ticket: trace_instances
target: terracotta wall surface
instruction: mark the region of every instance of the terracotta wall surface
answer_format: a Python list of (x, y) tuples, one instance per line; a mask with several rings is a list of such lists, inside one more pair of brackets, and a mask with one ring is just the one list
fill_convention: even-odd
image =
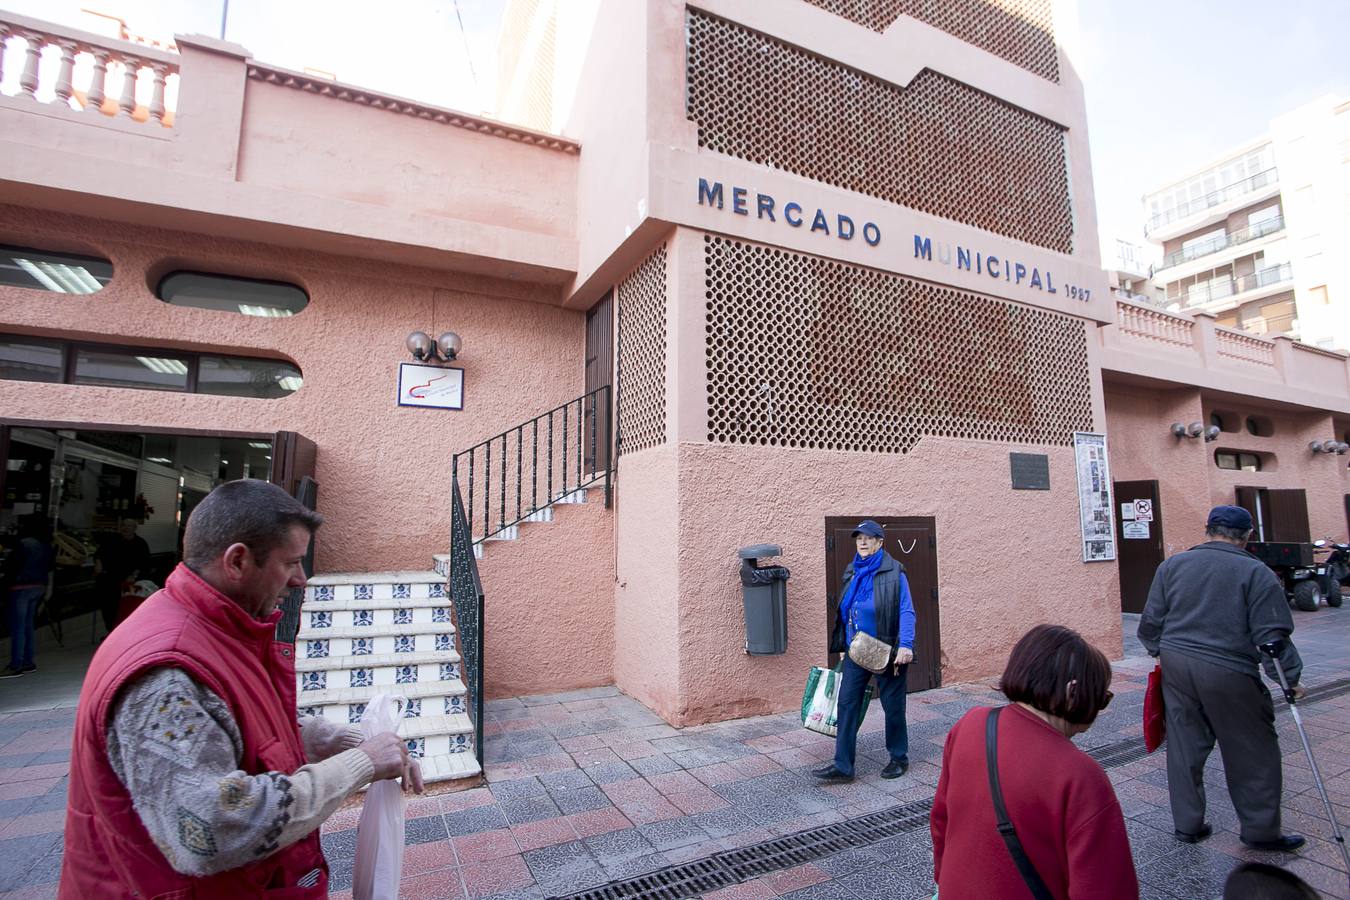
[[(0, 287), (0, 329), (13, 332), (288, 358), (300, 366), (306, 383), (296, 394), (277, 400), (187, 395), (128, 389), (0, 381), (0, 416), (7, 418), (252, 432), (297, 431), (318, 443), (319, 509), (332, 513), (318, 544), (316, 568), (324, 572), (430, 568), (430, 555), (448, 550), (448, 505), (451, 454), (582, 393), (583, 314), (529, 302), (531, 286), (281, 248), (0, 206), (0, 242), (98, 253), (114, 261), (114, 281), (101, 292), (83, 297)], [(161, 274), (178, 267), (295, 281), (309, 291), (310, 307), (292, 318), (268, 319), (166, 305), (150, 289)], [(464, 339), (465, 410), (453, 411), (397, 407), (397, 364), (410, 359), (403, 340), (414, 329), (458, 331)]]
[(1200, 390), (1192, 388), (1159, 389), (1133, 385), (1108, 384), (1105, 391), (1108, 450), (1113, 481), (1155, 480), (1159, 482), (1159, 511), (1156, 517), (1163, 531), (1164, 551), (1168, 556), (1202, 541), (1205, 518), (1212, 503), (1208, 486), (1212, 458), (1206, 466), (1206, 454), (1214, 447), (1200, 439), (1179, 441), (1169, 431), (1172, 422), (1186, 424), (1209, 419), (1202, 409)]
[(614, 514), (604, 506), (603, 489), (590, 489), (587, 503), (555, 506), (552, 523), (522, 523), (517, 540), (488, 542), (478, 566), (485, 594), (484, 650), (485, 686), (488, 698), (548, 693), (614, 683), (615, 635), (614, 598)]
[[(1309, 442), (1341, 439), (1330, 414), (1277, 408), (1235, 395), (1217, 395), (1191, 388), (1165, 388), (1109, 383), (1106, 392), (1107, 434), (1113, 480), (1158, 480), (1166, 555), (1174, 554), (1203, 541), (1206, 514), (1213, 505), (1235, 503), (1237, 486), (1305, 489), (1312, 537), (1347, 538), (1344, 498), (1350, 491), (1349, 457), (1310, 452)], [(1208, 427), (1211, 414), (1218, 412), (1229, 429), (1212, 442), (1196, 439), (1177, 439), (1169, 433), (1170, 424), (1200, 421)], [(1262, 454), (1263, 468), (1258, 472), (1218, 469), (1213, 455), (1220, 450)], [(1274, 430), (1270, 436), (1251, 435), (1244, 426), (1248, 415), (1268, 421)]]
[[(1120, 655), (1121, 639), (1115, 563), (1082, 563), (1076, 479), (1072, 448), (1045, 448), (926, 438), (908, 455), (882, 455), (689, 444), (679, 446), (679, 694), (676, 704), (655, 707), (669, 721), (684, 724), (791, 709), (799, 703), (807, 668), (826, 660), (824, 519), (828, 516), (933, 516), (936, 520), (943, 682), (952, 683), (997, 675), (1013, 643), (1034, 623), (1055, 622), (1072, 625), (1113, 658)], [(737, 548), (762, 541), (783, 545), (781, 563), (790, 569), (788, 651), (784, 656), (746, 656)], [(1012, 491), (1010, 485), (1008, 451), (1031, 451), (1049, 453), (1051, 491)]]
[(577, 157), (366, 106), (325, 98), (327, 103), (303, 91), (251, 79), (246, 83), (244, 128), (240, 137), (238, 180), (305, 195), (321, 196), (392, 208), (414, 214), (494, 225), (507, 224), (520, 231), (570, 238), (575, 234)]

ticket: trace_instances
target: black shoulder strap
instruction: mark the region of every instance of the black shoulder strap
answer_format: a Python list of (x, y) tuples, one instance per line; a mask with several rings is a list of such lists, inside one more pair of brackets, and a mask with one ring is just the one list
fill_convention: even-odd
[(997, 721), (1003, 706), (992, 710), (987, 717), (986, 732), (986, 756), (989, 784), (999, 831), (1018, 870), (1036, 900), (1053, 900), (1053, 896), (1025, 852), (1013, 826), (1009, 819), (1001, 790), (997, 758)]

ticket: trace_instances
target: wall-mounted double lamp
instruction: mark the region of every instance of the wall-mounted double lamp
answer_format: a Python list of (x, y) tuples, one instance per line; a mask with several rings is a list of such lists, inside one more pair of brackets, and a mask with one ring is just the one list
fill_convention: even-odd
[(405, 339), (405, 346), (417, 361), (439, 360), (452, 361), (462, 355), (463, 341), (457, 333), (446, 331), (434, 340), (424, 331), (414, 331)]
[(1194, 439), (1203, 437), (1206, 442), (1211, 442), (1217, 439), (1221, 431), (1220, 427), (1211, 425), (1207, 429), (1202, 422), (1197, 421), (1186, 425), (1176, 421), (1170, 427), (1170, 431), (1173, 436), (1179, 439), (1187, 438)]
[(1332, 440), (1327, 441), (1313, 441), (1309, 443), (1309, 450), (1315, 454), (1322, 453), (1342, 455), (1350, 451), (1350, 444)]

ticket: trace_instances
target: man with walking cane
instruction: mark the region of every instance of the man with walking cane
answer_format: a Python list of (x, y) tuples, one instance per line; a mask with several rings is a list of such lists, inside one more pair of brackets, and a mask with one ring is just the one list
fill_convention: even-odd
[(1302, 662), (1290, 638), (1294, 625), (1284, 590), (1272, 571), (1244, 550), (1253, 526), (1251, 515), (1239, 506), (1217, 506), (1208, 514), (1205, 542), (1163, 562), (1156, 572), (1138, 630), (1139, 639), (1151, 656), (1160, 657), (1166, 710), (1168, 785), (1176, 839), (1191, 844), (1213, 833), (1205, 819), (1204, 766), (1217, 738), (1222, 757), (1229, 793), (1240, 822), (1240, 839), (1249, 848), (1272, 851), (1294, 851), (1305, 844), (1303, 836), (1280, 832), (1282, 769), (1271, 695), (1259, 677), (1260, 646), (1279, 641), (1278, 657), (1263, 660), (1269, 677), (1285, 676), (1292, 698), (1301, 697)]

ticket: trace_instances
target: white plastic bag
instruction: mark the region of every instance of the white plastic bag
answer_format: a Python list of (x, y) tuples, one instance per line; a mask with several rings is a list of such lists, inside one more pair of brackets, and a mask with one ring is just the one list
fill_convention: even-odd
[[(368, 787), (359, 823), (352, 887), (354, 900), (398, 900), (405, 839), (405, 801), (401, 786), (397, 780), (387, 779), (374, 782)], [(369, 701), (360, 721), (363, 738), (368, 739), (378, 734), (397, 730), (402, 710), (402, 698), (380, 692)]]

